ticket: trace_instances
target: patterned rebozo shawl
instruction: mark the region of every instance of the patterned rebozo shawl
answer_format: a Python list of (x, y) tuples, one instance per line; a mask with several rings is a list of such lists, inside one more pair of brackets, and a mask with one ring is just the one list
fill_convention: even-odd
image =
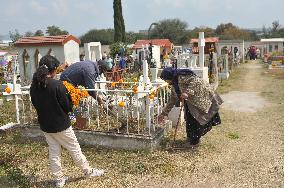
[(213, 90), (209, 83), (205, 82), (202, 78), (198, 77), (194, 72), (189, 69), (183, 69), (165, 68), (161, 74), (161, 79), (166, 80), (171, 80), (175, 92), (178, 100), (179, 100), (181, 93), (187, 93), (189, 97), (186, 102), (192, 115), (201, 123), (199, 124), (204, 124), (212, 117), (218, 112), (220, 106), (223, 102), (219, 95)]

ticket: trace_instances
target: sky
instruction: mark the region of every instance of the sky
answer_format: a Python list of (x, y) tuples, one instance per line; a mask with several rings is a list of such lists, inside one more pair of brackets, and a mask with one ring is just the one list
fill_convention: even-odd
[[(188, 23), (190, 29), (201, 26), (208, 26), (214, 28), (221, 23), (226, 23), (230, 22), (242, 28), (261, 28), (264, 26), (269, 27), (274, 20), (278, 20), (280, 24), (284, 23), (283, 9), (284, 5), (284, 0), (190, 0), (122, 0), (123, 12), (126, 30), (129, 31), (136, 31), (148, 29), (151, 23), (164, 19), (173, 18), (178, 18)], [(54, 25), (58, 26), (62, 29), (66, 30), (71, 34), (79, 37), (91, 29), (96, 29), (113, 28), (113, 8), (112, 6), (113, 0), (0, 0), (1, 9), (0, 24), (0, 35), (6, 35), (11, 31), (18, 29), (21, 34), (30, 31), (34, 32), (39, 29), (45, 31), (47, 26)]]

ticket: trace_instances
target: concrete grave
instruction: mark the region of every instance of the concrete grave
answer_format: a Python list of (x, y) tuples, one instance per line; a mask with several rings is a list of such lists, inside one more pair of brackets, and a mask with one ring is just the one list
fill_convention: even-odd
[(89, 43), (85, 43), (84, 45), (85, 55), (85, 59), (91, 61), (95, 62), (101, 59), (102, 59), (101, 43), (99, 42), (91, 42)]
[[(145, 137), (145, 136), (122, 134), (110, 133), (102, 132), (88, 131), (74, 130), (76, 136), (80, 145), (89, 146), (93, 146), (111, 148), (115, 149), (136, 150), (153, 150), (159, 148), (160, 143), (163, 137), (166, 133), (165, 130), (170, 130), (172, 125), (170, 121), (166, 121), (165, 128), (160, 128), (156, 130), (155, 134), (151, 136)], [(37, 141), (45, 141), (43, 133), (38, 126), (34, 125), (27, 125), (23, 126), (19, 126), (21, 130), (22, 138), (29, 139)]]

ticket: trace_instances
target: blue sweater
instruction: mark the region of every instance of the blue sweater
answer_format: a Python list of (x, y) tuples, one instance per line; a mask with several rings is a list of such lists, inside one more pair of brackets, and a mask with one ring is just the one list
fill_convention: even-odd
[[(96, 62), (86, 61), (80, 61), (69, 66), (68, 68), (63, 71), (60, 77), (60, 80), (69, 82), (70, 83), (75, 86), (79, 86), (79, 85), (83, 86), (88, 89), (94, 89), (96, 80), (99, 75), (99, 70)], [(90, 91), (92, 92), (89, 91), (89, 93), (92, 97), (94, 93), (94, 92)]]

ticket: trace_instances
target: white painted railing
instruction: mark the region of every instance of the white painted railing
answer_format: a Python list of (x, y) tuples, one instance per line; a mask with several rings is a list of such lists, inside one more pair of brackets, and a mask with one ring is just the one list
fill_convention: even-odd
[[(123, 88), (123, 85), (127, 85), (131, 86), (126, 89), (107, 87), (107, 85), (112, 83), (105, 81), (97, 82), (99, 88), (90, 90), (87, 91), (93, 91), (105, 101), (103, 106), (99, 105), (96, 99), (89, 97), (81, 101), (81, 105), (77, 108), (83, 117), (87, 118), (87, 125), (85, 130), (117, 133), (150, 136), (153, 134), (158, 126), (157, 116), (160, 114), (162, 109), (166, 104), (168, 100), (170, 90), (165, 83), (158, 83), (150, 84), (151, 86), (144, 89), (139, 88), (139, 92), (134, 92), (132, 89), (132, 85), (137, 83), (133, 82), (123, 83), (119, 83)], [(14, 108), (13, 112), (16, 113), (15, 119), (12, 124), (17, 124), (21, 125), (30, 124), (37, 124), (37, 117), (36, 112), (31, 103), (29, 92), (29, 87), (22, 87), (16, 91), (18, 92), (4, 93), (4, 100), (8, 100), (13, 101), (13, 104), (8, 107), (10, 108)], [(156, 90), (156, 94), (154, 98), (150, 99), (150, 95)], [(124, 101), (124, 106), (119, 106), (120, 101)], [(70, 117), (74, 117), (73, 113)]]
[[(103, 106), (98, 105), (97, 101), (90, 97), (85, 101), (88, 116), (88, 127), (93, 130), (97, 131), (103, 131), (110, 132), (131, 134), (146, 135), (150, 135), (155, 131), (158, 124), (157, 117), (161, 112), (162, 108), (166, 105), (169, 95), (169, 90), (166, 84), (157, 84), (157, 82), (155, 86), (153, 83), (152, 89), (147, 89), (134, 92), (131, 88), (127, 89), (99, 89), (87, 90), (90, 91), (95, 91), (98, 95), (102, 97), (105, 102)], [(156, 90), (156, 94), (154, 98), (150, 99), (150, 95)], [(105, 84), (109, 84), (109, 82), (100, 82), (99, 84), (104, 86)], [(129, 83), (121, 83), (121, 85), (126, 84), (132, 84), (128, 82)], [(124, 106), (119, 106), (122, 101)], [(121, 127), (125, 130), (120, 130)], [(102, 88), (100, 85), (98, 88)]]

